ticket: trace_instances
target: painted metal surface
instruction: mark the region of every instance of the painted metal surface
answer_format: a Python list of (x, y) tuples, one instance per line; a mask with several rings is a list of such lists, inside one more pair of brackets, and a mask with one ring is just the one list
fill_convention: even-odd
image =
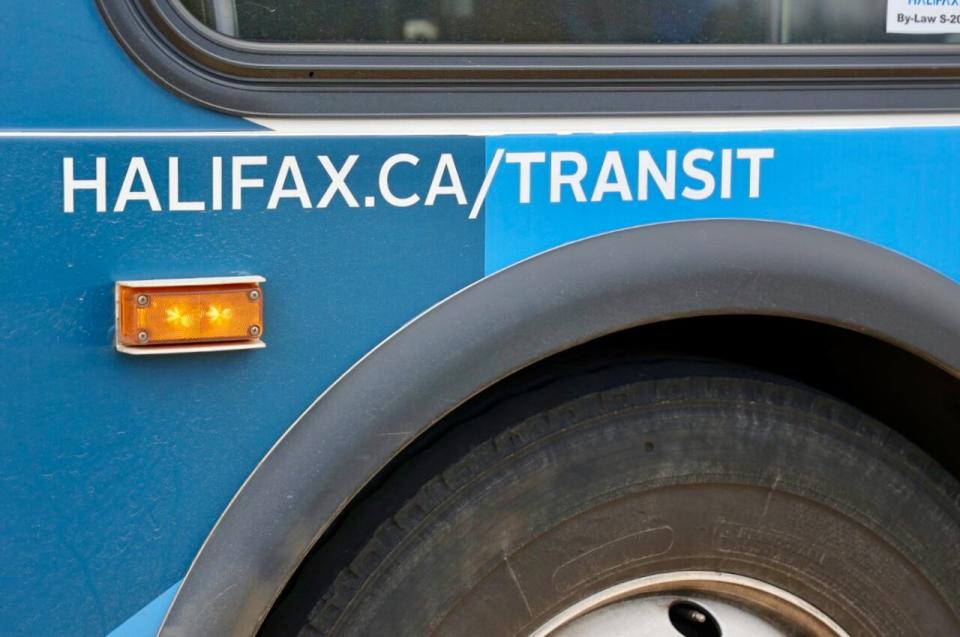
[[(190, 105), (166, 92), (124, 55), (90, 2), (9, 3), (0, 22), (0, 87), (5, 97), (0, 103), (0, 291), (0, 507), (0, 635), (103, 635), (158, 599), (123, 635), (149, 633), (217, 518), (253, 468), (297, 416), (346, 369), (405, 322), (443, 298), (498, 269), (560, 243), (618, 228), (680, 219), (745, 217), (802, 223), (855, 235), (922, 261), (957, 281), (960, 277), (960, 223), (954, 213), (960, 200), (960, 182), (951, 176), (951, 162), (960, 148), (960, 128), (797, 131), (612, 133), (585, 135), (525, 135), (521, 124), (510, 137), (467, 129), (405, 130), (395, 122), (352, 138), (334, 127), (287, 135)], [(124, 357), (113, 350), (113, 291), (116, 280), (264, 274), (270, 296), (268, 349), (180, 357)], [(532, 167), (530, 204), (520, 203), (519, 164), (507, 161), (508, 152), (577, 153), (587, 164), (584, 184), (595, 184), (607, 152), (619, 151), (636, 200), (638, 149), (662, 158), (667, 150), (773, 148), (776, 156), (764, 163), (760, 195), (752, 198), (736, 178), (729, 199), (624, 201), (618, 193), (579, 203), (568, 185), (552, 204), (545, 165)], [(211, 159), (266, 157), (244, 173), (266, 184), (242, 191), (242, 204), (232, 209), (232, 182), (226, 184), (224, 209), (214, 210)], [(105, 158), (104, 186), (109, 209), (99, 213), (94, 190), (76, 191), (73, 212), (64, 211), (66, 157), (73, 159), (78, 178), (94, 179), (97, 158)], [(161, 210), (145, 198), (130, 200), (115, 212), (134, 157), (149, 165)], [(296, 156), (309, 192), (309, 210), (296, 193), (270, 203), (280, 165)], [(170, 157), (179, 159), (180, 198), (206, 201), (205, 212), (173, 211), (170, 196)], [(346, 179), (357, 206), (338, 188), (324, 206), (316, 208), (334, 180), (321, 155), (339, 172), (352, 155), (359, 156)], [(394, 160), (387, 192), (383, 186), (383, 166)], [(130, 188), (142, 193), (146, 187), (139, 174)], [(477, 200), (488, 176), (486, 201)], [(297, 190), (289, 172), (284, 187)]]
[[(550, 201), (550, 173), (546, 163), (532, 167), (530, 204), (518, 202), (519, 165), (505, 164), (487, 199), (485, 257), (486, 271), (491, 272), (551, 247), (584, 237), (632, 225), (705, 218), (760, 219), (810, 225), (866, 239), (921, 261), (956, 280), (960, 278), (960, 253), (956, 249), (960, 218), (950, 212), (960, 206), (960, 181), (950, 178), (949, 160), (960, 151), (960, 129), (903, 128), (874, 130), (662, 133), (645, 134), (487, 137), (488, 165), (496, 153), (546, 153), (573, 152), (585, 158), (588, 168), (583, 184), (585, 202), (577, 202), (569, 187), (562, 190), (558, 202)], [(680, 195), (685, 185), (701, 188), (701, 182), (678, 173), (675, 199), (667, 200), (651, 179), (648, 201), (637, 201), (638, 151), (648, 151), (664, 167), (667, 152), (678, 152), (678, 165), (688, 152), (699, 149), (715, 155), (712, 164), (717, 182), (710, 195), (698, 200)], [(732, 159), (729, 198), (722, 197), (719, 166), (724, 149), (770, 149), (775, 157), (761, 161), (757, 197), (750, 196), (749, 161)], [(600, 179), (605, 154), (615, 151), (622, 158), (630, 199), (625, 202), (618, 191), (602, 192), (600, 201), (593, 201), (595, 183)]]
[[(346, 367), (414, 314), (482, 275), (482, 227), (443, 205), (401, 212), (342, 208), (308, 212), (285, 209), (264, 213), (265, 202), (249, 194), (243, 210), (200, 213), (151, 212), (143, 201), (121, 213), (98, 213), (88, 208), (65, 215), (58, 186), (61, 155), (164, 158), (173, 151), (184, 161), (211, 153), (316, 154), (316, 140), (189, 139), (133, 139), (117, 140), (8, 139), (0, 142), (7, 167), (0, 175), (0, 216), (7, 231), (2, 238), (0, 321), (4, 359), (0, 380), (7, 391), (0, 406), (0, 418), (9, 452), (0, 461), (7, 486), (0, 496), (0, 514), (7, 521), (0, 536), (0, 551), (7, 555), (0, 613), (0, 634), (94, 634), (106, 632), (181, 577), (205, 535), (252, 467), (311, 400)], [(113, 349), (114, 280), (237, 275), (265, 275), (271, 300), (264, 320), (271, 326), (267, 349), (183, 357), (127, 357)], [(473, 159), (474, 170), (461, 175), (468, 184), (480, 179), (483, 140), (443, 140), (443, 148)], [(409, 139), (404, 146), (427, 158), (441, 150), (437, 139)], [(321, 143), (326, 153), (348, 155), (360, 142), (341, 138)], [(183, 179), (184, 188), (201, 189), (199, 173)], [(379, 141), (361, 142), (374, 154), (388, 151)], [(30, 585), (33, 602), (24, 606), (18, 592)], [(358, 186), (378, 176), (357, 168)], [(123, 165), (106, 180), (119, 185)]]
[(172, 96), (138, 69), (123, 52), (102, 21), (94, 2), (78, 2), (74, 0), (47, 0), (43, 2), (5, 2), (2, 9), (3, 18), (0, 22), (0, 70), (0, 128), (13, 130), (64, 129), (246, 130), (255, 128), (247, 122), (194, 107)]

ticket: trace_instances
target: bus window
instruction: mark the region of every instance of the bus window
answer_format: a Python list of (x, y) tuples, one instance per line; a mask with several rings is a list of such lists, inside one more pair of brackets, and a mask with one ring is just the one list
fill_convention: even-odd
[(285, 43), (378, 43), (429, 42), (453, 44), (845, 44), (948, 42), (951, 36), (888, 34), (885, 28), (886, 0), (846, 0), (841, 3), (824, 0), (600, 0), (588, 3), (577, 0), (381, 0), (361, 3), (344, 3), (332, 0), (180, 0), (184, 8), (208, 27), (227, 35), (250, 41)]

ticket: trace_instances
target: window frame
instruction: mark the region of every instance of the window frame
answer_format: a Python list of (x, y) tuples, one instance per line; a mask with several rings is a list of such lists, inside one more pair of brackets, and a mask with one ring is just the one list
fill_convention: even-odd
[(948, 111), (960, 108), (960, 44), (859, 44), (839, 45), (767, 44), (679, 45), (637, 44), (390, 44), (269, 43), (240, 40), (209, 29), (174, 0), (97, 0), (102, 15), (121, 44), (143, 69), (181, 97), (232, 114), (290, 116), (693, 114), (885, 111)]

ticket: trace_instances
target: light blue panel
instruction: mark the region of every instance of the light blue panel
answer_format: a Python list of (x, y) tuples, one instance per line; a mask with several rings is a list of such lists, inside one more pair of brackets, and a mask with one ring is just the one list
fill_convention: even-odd
[(157, 633), (169, 607), (181, 583), (177, 582), (118, 627), (109, 633), (108, 637), (154, 637)]
[[(853, 235), (910, 256), (960, 281), (960, 179), (956, 178), (955, 161), (960, 152), (960, 129), (943, 128), (842, 131), (801, 131), (734, 133), (663, 133), (641, 134), (491, 137), (486, 140), (488, 166), (499, 148), (509, 152), (546, 152), (548, 163), (533, 165), (530, 204), (519, 204), (517, 165), (501, 163), (486, 202), (486, 272), (493, 272), (526, 257), (570, 241), (625, 227), (687, 219), (726, 218), (766, 219), (811, 225)], [(775, 158), (761, 162), (760, 197), (749, 198), (747, 161), (733, 161), (731, 198), (722, 200), (718, 193), (700, 202), (678, 196), (683, 186), (699, 187), (699, 182), (683, 177), (682, 165), (678, 166), (677, 200), (665, 200), (651, 180), (649, 201), (637, 201), (638, 152), (645, 149), (662, 164), (667, 150), (678, 150), (679, 164), (687, 151), (701, 147), (717, 154), (710, 166), (715, 174), (719, 171), (721, 149), (774, 148)], [(600, 202), (575, 202), (568, 187), (564, 187), (560, 203), (550, 203), (549, 152), (577, 151), (587, 159), (589, 170), (582, 184), (589, 200), (606, 152), (619, 150), (635, 201), (623, 202), (617, 194), (606, 194)]]

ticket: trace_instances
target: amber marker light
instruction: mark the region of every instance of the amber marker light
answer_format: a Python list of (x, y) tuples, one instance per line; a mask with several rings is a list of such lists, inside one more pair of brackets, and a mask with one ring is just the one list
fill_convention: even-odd
[(116, 344), (119, 351), (130, 354), (162, 354), (259, 348), (266, 346), (261, 339), (263, 332), (263, 276), (123, 281), (116, 283), (116, 305), (117, 309)]

